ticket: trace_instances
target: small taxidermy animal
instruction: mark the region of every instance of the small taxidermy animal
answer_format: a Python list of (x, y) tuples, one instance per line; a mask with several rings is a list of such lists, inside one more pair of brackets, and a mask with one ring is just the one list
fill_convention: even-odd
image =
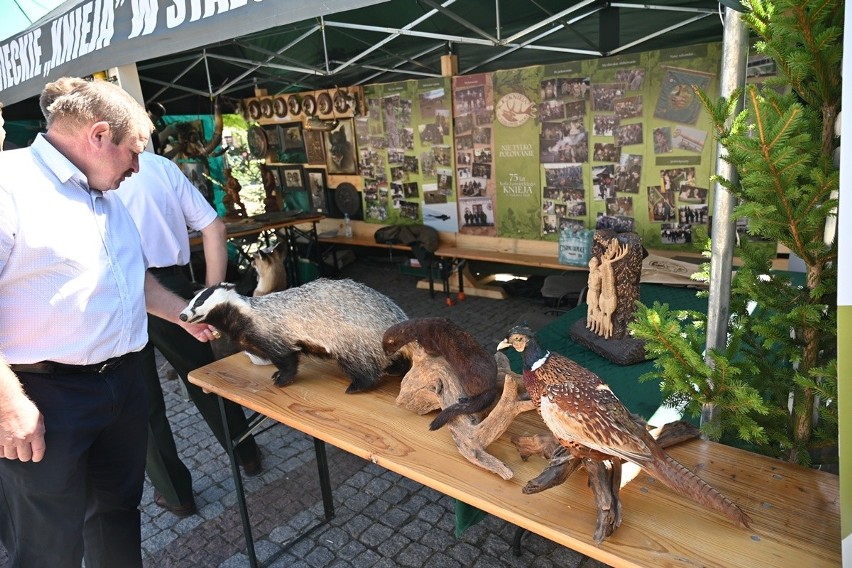
[(251, 264), (257, 274), (258, 281), (252, 295), (256, 297), (287, 289), (288, 283), (286, 268), (284, 264), (287, 254), (285, 241), (280, 241), (273, 247), (259, 250), (253, 255)]
[(691, 498), (703, 506), (723, 514), (743, 529), (749, 526), (750, 518), (735, 504), (691, 471), (668, 455), (644, 427), (637, 423), (614, 393), (597, 375), (561, 354), (548, 351), (540, 346), (533, 332), (525, 326), (515, 326), (497, 349), (513, 347), (523, 356), (523, 379), (528, 392), (545, 423), (563, 447), (577, 459), (609, 460), (613, 458), (627, 460), (637, 465), (674, 490)]
[(248, 297), (238, 294), (230, 284), (222, 284), (200, 291), (180, 314), (180, 320), (191, 323), (207, 323), (230, 336), (243, 350), (271, 361), (278, 369), (272, 377), (276, 386), (288, 385), (297, 374), (299, 353), (303, 352), (323, 358), (335, 359), (352, 381), (346, 392), (351, 393), (367, 390), (375, 386), (394, 361), (383, 352), (382, 337), (387, 328), (408, 318), (392, 300), (373, 289), (348, 279), (336, 280), (321, 278), (300, 286), (258, 297)]
[[(251, 264), (257, 277), (257, 282), (252, 294), (253, 298), (284, 290), (288, 288), (287, 270), (284, 264), (287, 255), (286, 242), (279, 241), (273, 246), (260, 249), (252, 256)], [(272, 361), (257, 356), (245, 350), (245, 353), (254, 365), (271, 365)]]
[(498, 372), (496, 361), (470, 334), (447, 318), (434, 317), (410, 319), (396, 324), (387, 329), (382, 340), (385, 353), (391, 355), (412, 341), (417, 341), (427, 354), (434, 357), (440, 356), (445, 359), (459, 380), (466, 397), (442, 410), (430, 425), (430, 430), (437, 430), (456, 416), (475, 413), (488, 409), (498, 396), (497, 376)]

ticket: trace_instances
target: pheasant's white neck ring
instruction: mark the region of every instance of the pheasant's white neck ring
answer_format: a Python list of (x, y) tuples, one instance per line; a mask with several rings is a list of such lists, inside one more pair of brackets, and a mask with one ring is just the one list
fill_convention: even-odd
[(545, 352), (544, 356), (534, 362), (531, 367), (531, 370), (535, 371), (540, 367), (546, 362), (550, 355), (550, 351), (546, 351), (548, 352)]

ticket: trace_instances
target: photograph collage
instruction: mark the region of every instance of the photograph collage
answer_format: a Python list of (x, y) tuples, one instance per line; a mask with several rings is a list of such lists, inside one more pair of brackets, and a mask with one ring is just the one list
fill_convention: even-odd
[[(646, 67), (636, 66), (637, 60), (608, 74), (606, 79), (599, 82), (586, 75), (545, 77), (540, 84), (540, 160), (543, 167), (542, 236), (585, 228), (589, 212), (595, 210), (594, 227), (633, 231), (640, 225), (656, 232), (661, 244), (692, 243), (692, 226), (709, 223), (707, 181), (697, 182), (695, 166), (700, 165), (708, 132), (695, 126), (701, 110), (698, 96), (687, 97), (693, 86), (707, 88), (713, 76), (707, 73), (666, 67), (656, 101), (645, 100), (649, 92)], [(666, 154), (691, 155), (683, 159), (690, 167), (657, 167), (667, 163)], [(653, 117), (646, 116), (649, 101), (655, 104)], [(584, 163), (590, 172), (589, 187), (584, 174)], [(653, 184), (642, 187), (642, 180), (651, 180)], [(650, 174), (653, 166), (659, 175)], [(652, 119), (655, 127), (647, 128)], [(648, 152), (653, 145), (653, 156)]]
[[(671, 50), (616, 57), (601, 65), (574, 61), (570, 65), (533, 67), (516, 75), (523, 80), (511, 84), (511, 75), (497, 72), (365, 86), (366, 115), (354, 118), (344, 138), (357, 140), (357, 174), (363, 178), (364, 220), (377, 223), (425, 223), (441, 231), (502, 237), (508, 203), (504, 194), (510, 175), (521, 176), (497, 160), (508, 147), (525, 146), (538, 167), (531, 191), (532, 234), (543, 240), (556, 240), (563, 231), (606, 227), (639, 232), (651, 246), (692, 245), (697, 228), (699, 241), (707, 235), (712, 194), (709, 176), (715, 155), (708, 117), (694, 89), (712, 89), (717, 78), (711, 71), (720, 55), (718, 44), (709, 44), (686, 55)], [(533, 104), (532, 128), (516, 128), (496, 123), (495, 112), (507, 95), (516, 93)], [(327, 154), (332, 140), (325, 140)]]
[(454, 184), (449, 80), (439, 79), (380, 85), (365, 89), (369, 114), (356, 120), (356, 134), (359, 145), (359, 173), (364, 181), (365, 220), (384, 223), (425, 221), (439, 231), (456, 231), (458, 220)]
[(496, 235), (495, 212), (495, 186), (493, 160), (493, 138), (492, 127), (494, 106), (490, 75), (481, 74), (472, 76), (455, 78), (453, 91), (456, 177), (458, 190), (459, 232), (480, 235)]

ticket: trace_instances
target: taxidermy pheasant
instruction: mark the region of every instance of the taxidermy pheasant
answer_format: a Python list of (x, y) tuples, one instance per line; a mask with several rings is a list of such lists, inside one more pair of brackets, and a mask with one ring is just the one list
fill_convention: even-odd
[[(691, 498), (703, 506), (725, 515), (742, 528), (748, 528), (750, 519), (740, 508), (692, 472), (669, 456), (643, 426), (633, 419), (626, 408), (606, 384), (595, 374), (565, 356), (547, 351), (540, 346), (532, 330), (525, 326), (515, 326), (497, 348), (513, 347), (522, 354), (524, 383), (531, 398), (547, 426), (563, 446), (574, 457), (581, 460), (607, 461), (620, 458), (632, 462), (675, 491)], [(617, 498), (620, 480), (613, 488)]]

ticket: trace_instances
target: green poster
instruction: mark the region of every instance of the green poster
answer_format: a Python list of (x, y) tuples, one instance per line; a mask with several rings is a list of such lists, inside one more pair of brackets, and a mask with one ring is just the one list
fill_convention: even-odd
[(537, 102), (542, 67), (532, 67), (521, 69), (495, 72), (493, 76), (495, 119), (493, 123), (495, 184), (497, 211), (497, 236), (524, 239), (539, 239), (541, 235), (541, 192), (538, 150), (539, 125), (536, 119), (538, 108)]
[(557, 240), (563, 229), (608, 228), (638, 232), (646, 247), (696, 250), (708, 236), (716, 150), (710, 121), (692, 89), (701, 87), (712, 96), (718, 89), (721, 44), (704, 45), (454, 77), (430, 79), (364, 87), (370, 114), (356, 121), (364, 186), (366, 220), (384, 223), (426, 223), (446, 232), (534, 240)]

